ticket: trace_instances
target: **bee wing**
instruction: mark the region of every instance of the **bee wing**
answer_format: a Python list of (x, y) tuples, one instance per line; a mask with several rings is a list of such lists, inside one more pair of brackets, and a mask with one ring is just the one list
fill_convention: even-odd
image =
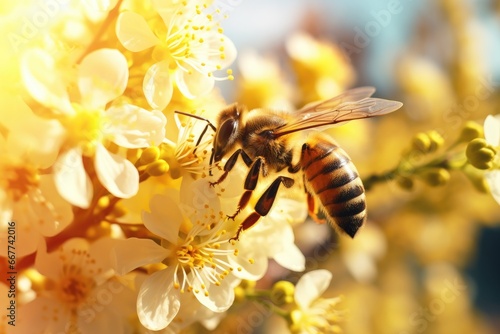
[(312, 128), (335, 124), (352, 120), (372, 117), (389, 113), (398, 109), (402, 106), (401, 102), (369, 97), (376, 91), (373, 87), (362, 87), (347, 91), (338, 96), (328, 100), (309, 104), (297, 111), (293, 120), (274, 131), (274, 135), (277, 137), (294, 132)]

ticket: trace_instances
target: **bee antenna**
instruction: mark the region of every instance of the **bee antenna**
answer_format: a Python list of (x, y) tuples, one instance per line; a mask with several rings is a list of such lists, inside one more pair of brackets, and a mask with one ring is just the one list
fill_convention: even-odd
[[(207, 125), (202, 132), (195, 146), (196, 148), (200, 144), (200, 143), (208, 128), (209, 126), (215, 133), (216, 131), (216, 127), (206, 118), (196, 115), (176, 110), (174, 113), (183, 115), (189, 117), (193, 118), (207, 122)], [(215, 150), (212, 148), (212, 150), (209, 163), (210, 167), (209, 174), (212, 175), (212, 166), (214, 159)], [(195, 154), (197, 149), (195, 148), (193, 152), (193, 154)]]
[(215, 132), (216, 131), (216, 127), (206, 118), (196, 115), (180, 111), (174, 111), (174, 113), (183, 115), (189, 117), (193, 118), (207, 122), (208, 126)]

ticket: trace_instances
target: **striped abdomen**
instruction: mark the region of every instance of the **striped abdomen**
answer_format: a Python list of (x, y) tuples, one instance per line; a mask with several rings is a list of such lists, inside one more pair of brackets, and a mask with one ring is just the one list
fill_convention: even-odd
[(345, 151), (338, 146), (327, 136), (318, 134), (302, 146), (301, 162), (306, 189), (309, 191), (316, 201), (319, 201), (320, 207), (330, 223), (334, 223), (350, 236), (353, 238), (357, 231), (363, 224), (366, 219), (366, 205), (364, 188), (356, 168)]

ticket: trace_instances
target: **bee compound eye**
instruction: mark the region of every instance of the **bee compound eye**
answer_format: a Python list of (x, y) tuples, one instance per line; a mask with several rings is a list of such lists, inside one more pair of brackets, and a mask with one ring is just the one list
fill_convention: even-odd
[(222, 123), (218, 129), (215, 139), (215, 157), (216, 161), (219, 161), (227, 151), (229, 149), (230, 149), (236, 140), (236, 135), (238, 127), (238, 121), (233, 119), (227, 119)]

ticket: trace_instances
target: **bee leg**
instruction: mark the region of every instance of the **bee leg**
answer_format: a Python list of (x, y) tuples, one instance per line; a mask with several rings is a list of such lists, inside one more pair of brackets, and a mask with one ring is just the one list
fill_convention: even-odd
[(234, 237), (229, 240), (238, 240), (240, 233), (246, 230), (254, 225), (258, 221), (260, 217), (267, 215), (271, 208), (273, 204), (277, 194), (280, 184), (282, 184), (287, 188), (292, 187), (294, 183), (294, 179), (284, 176), (280, 176), (269, 186), (259, 199), (255, 207), (255, 211), (250, 214), (240, 225)]
[(228, 215), (227, 217), (233, 220), (239, 213), (242, 209), (246, 207), (251, 197), (253, 190), (257, 187), (258, 177), (262, 168), (264, 174), (265, 168), (264, 159), (261, 157), (257, 157), (255, 161), (252, 164), (245, 180), (244, 187), (245, 191), (241, 197), (239, 202), (237, 208), (236, 212), (232, 215)]
[[(248, 155), (248, 154), (241, 149), (238, 149), (229, 157), (224, 166), (224, 173), (221, 175), (217, 181), (209, 183), (211, 187), (213, 187), (218, 184), (225, 180), (225, 179), (236, 163), (239, 155), (241, 155), (243, 160), (247, 166), (248, 167), (252, 164), (252, 160)], [(212, 155), (210, 160), (210, 164), (212, 163), (213, 159), (213, 155), (214, 153), (212, 151)]]
[(319, 210), (319, 209), (316, 204), (315, 198), (307, 191), (307, 196), (308, 210), (310, 217), (317, 223), (322, 224), (326, 223), (326, 219), (323, 219), (318, 216)]

